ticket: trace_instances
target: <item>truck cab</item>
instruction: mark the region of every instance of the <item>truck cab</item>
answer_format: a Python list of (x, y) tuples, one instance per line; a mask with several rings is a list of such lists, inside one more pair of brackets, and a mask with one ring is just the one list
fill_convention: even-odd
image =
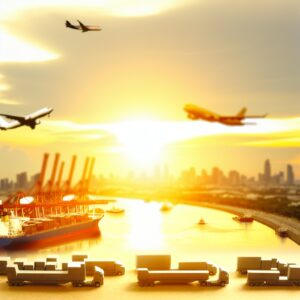
[(218, 281), (219, 281), (221, 286), (226, 286), (224, 285), (229, 284), (229, 276), (228, 272), (222, 269), (219, 270), (219, 274)]
[(96, 287), (101, 287), (99, 286), (103, 285), (104, 281), (104, 271), (100, 268), (96, 266), (95, 265), (94, 277), (93, 275), (92, 285)]

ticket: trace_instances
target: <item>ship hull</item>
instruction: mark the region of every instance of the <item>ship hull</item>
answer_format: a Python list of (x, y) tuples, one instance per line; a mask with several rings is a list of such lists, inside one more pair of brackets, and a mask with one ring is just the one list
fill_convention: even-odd
[(35, 233), (35, 234), (21, 236), (15, 237), (0, 237), (0, 247), (2, 248), (28, 244), (34, 244), (38, 242), (51, 241), (62, 239), (67, 239), (73, 237), (87, 236), (92, 233), (100, 233), (98, 223), (103, 217), (91, 220), (84, 222), (68, 225), (53, 229)]

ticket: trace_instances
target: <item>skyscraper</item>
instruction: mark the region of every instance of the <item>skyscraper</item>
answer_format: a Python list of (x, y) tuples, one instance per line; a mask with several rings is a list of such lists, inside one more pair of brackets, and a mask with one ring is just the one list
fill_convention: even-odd
[(287, 167), (287, 182), (286, 180), (287, 185), (294, 185), (294, 173), (292, 165), (288, 164)]
[(264, 178), (265, 184), (269, 184), (271, 180), (271, 166), (270, 161), (271, 160), (267, 159), (264, 164)]

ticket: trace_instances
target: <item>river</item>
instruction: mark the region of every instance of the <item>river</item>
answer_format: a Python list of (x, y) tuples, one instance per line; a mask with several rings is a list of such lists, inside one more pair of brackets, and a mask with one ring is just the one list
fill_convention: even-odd
[[(246, 279), (235, 273), (237, 256), (262, 256), (266, 258), (276, 257), (283, 261), (300, 263), (300, 247), (290, 239), (278, 237), (273, 230), (259, 223), (242, 224), (233, 220), (231, 214), (221, 211), (195, 206), (178, 204), (168, 211), (160, 211), (161, 203), (153, 201), (149, 202), (132, 199), (117, 199), (116, 205), (125, 209), (125, 214), (106, 214), (99, 224), (101, 232), (100, 236), (78, 241), (70, 241), (57, 245), (49, 245), (44, 248), (2, 252), (1, 255), (26, 256), (31, 259), (57, 254), (64, 260), (69, 259), (72, 253), (87, 253), (91, 258), (96, 257), (117, 259), (123, 262), (127, 271), (126, 276), (106, 278), (104, 286), (97, 291), (88, 289), (91, 297), (113, 297), (113, 293), (124, 299), (132, 299), (142, 297), (156, 297), (167, 299), (175, 296), (182, 299), (195, 298), (199, 296), (213, 297), (213, 299), (236, 298), (248, 299), (255, 297), (263, 299), (283, 299), (287, 296), (291, 299), (300, 297), (300, 287), (271, 287), (248, 288), (245, 284)], [(176, 268), (179, 261), (208, 260), (230, 272), (230, 284), (224, 288), (200, 288), (196, 286), (157, 286), (153, 288), (141, 288), (136, 285), (136, 275), (133, 270), (135, 266), (135, 255), (142, 254), (159, 253), (172, 255), (172, 267)], [(46, 298), (42, 291), (66, 290), (66, 287), (29, 287), (21, 288), (36, 293), (41, 298)], [(3, 276), (0, 287), (13, 293), (20, 288), (6, 288)], [(69, 288), (67, 296), (71, 296), (73, 291), (77, 296), (82, 293), (76, 289)], [(199, 218), (205, 219), (206, 225), (198, 225)], [(106, 210), (110, 205), (98, 206)]]

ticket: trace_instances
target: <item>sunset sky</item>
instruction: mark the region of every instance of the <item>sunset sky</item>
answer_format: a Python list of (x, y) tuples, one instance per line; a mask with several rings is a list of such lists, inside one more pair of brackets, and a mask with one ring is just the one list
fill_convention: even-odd
[[(236, 169), (247, 175), (255, 175), (262, 170), (263, 162), (266, 158), (271, 159), (274, 173), (284, 169), (287, 163), (293, 164), (300, 180), (300, 8), (298, 0), (226, 0), (151, 0), (147, 1), (127, 0), (58, 0), (0, 0), (0, 112), (19, 115), (26, 114), (46, 106), (55, 108), (53, 114), (34, 130), (23, 128), (0, 132), (1, 177), (12, 177), (18, 172), (26, 171), (34, 173), (39, 171), (44, 152), (60, 152), (68, 167), (73, 153), (80, 157), (78, 169), (82, 168), (85, 155), (96, 156), (96, 174), (113, 172), (125, 177), (129, 170), (150, 171), (157, 165), (168, 164), (172, 173), (194, 165), (199, 173), (202, 168), (222, 167), (225, 171)], [(182, 108), (187, 103), (192, 103), (224, 115), (236, 114), (242, 107), (247, 107), (249, 114), (268, 114), (267, 119), (255, 120), (257, 124), (243, 127), (228, 127), (218, 124), (188, 120)], [(66, 19), (75, 24), (77, 19), (86, 24), (101, 26), (102, 31), (85, 33), (65, 28)]]

